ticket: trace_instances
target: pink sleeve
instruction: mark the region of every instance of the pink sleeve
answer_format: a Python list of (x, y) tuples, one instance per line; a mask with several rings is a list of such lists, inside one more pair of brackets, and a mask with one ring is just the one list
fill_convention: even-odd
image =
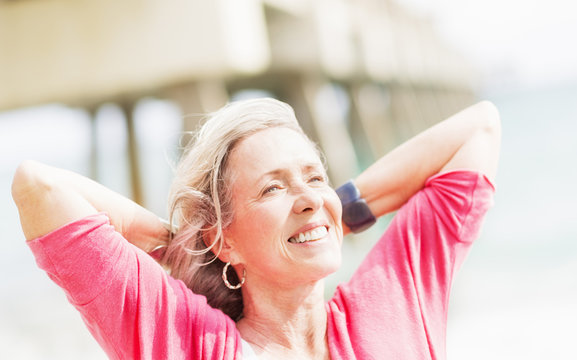
[(37, 263), (57, 285), (63, 288), (69, 300), (80, 312), (88, 328), (111, 359), (232, 359), (241, 357), (240, 336), (233, 321), (223, 313), (208, 306), (205, 297), (193, 294), (183, 283), (172, 278), (148, 255), (130, 244), (111, 226), (106, 215), (99, 213), (68, 224), (44, 236), (29, 242), (30, 247), (36, 258)]
[(396, 358), (443, 359), (445, 354), (445, 332), (447, 311), (450, 289), (455, 273), (463, 261), (473, 241), (478, 237), (485, 213), (492, 204), (494, 187), (484, 175), (465, 170), (442, 173), (428, 179), (424, 189), (417, 193), (398, 211), (385, 233), (366, 258), (348, 283), (340, 286), (328, 306), (331, 315), (329, 331), (334, 331), (340, 347), (356, 354), (357, 358), (369, 358), (376, 354), (387, 355), (382, 358)]

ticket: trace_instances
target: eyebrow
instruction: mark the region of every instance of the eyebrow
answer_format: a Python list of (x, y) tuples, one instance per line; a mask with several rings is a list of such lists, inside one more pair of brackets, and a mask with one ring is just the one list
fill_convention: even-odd
[[(305, 172), (320, 170), (324, 173), (326, 172), (323, 165), (318, 163), (304, 163), (300, 168)], [(268, 176), (273, 176), (281, 174), (288, 171), (287, 170), (286, 168), (277, 168), (279, 169), (274, 169), (265, 173), (257, 179), (257, 183), (260, 183), (262, 179)]]

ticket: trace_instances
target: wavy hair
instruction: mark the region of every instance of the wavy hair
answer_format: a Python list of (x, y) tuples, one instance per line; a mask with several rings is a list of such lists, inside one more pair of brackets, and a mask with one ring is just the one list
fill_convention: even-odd
[[(239, 141), (259, 131), (274, 127), (290, 128), (300, 133), (308, 139), (299, 125), (292, 108), (287, 104), (274, 99), (263, 98), (233, 102), (228, 104), (216, 112), (211, 114), (186, 147), (176, 169), (176, 173), (169, 194), (170, 222), (174, 229), (178, 229), (169, 242), (161, 262), (168, 268), (172, 276), (183, 281), (194, 293), (204, 295), (209, 305), (222, 311), (236, 321), (242, 317), (243, 309), (242, 291), (228, 289), (223, 283), (221, 275), (224, 264), (218, 257), (223, 244), (223, 230), (231, 223), (233, 218), (228, 156)], [(228, 277), (233, 284), (239, 281), (236, 272)], [(208, 232), (214, 235), (210, 243)]]

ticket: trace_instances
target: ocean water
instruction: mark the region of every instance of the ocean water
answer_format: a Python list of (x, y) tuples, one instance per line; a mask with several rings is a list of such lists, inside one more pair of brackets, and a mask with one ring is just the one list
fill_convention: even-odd
[(577, 85), (535, 90), (487, 93), (486, 97), (494, 102), (500, 110), (503, 130), (502, 147), (494, 209), (489, 212), (481, 238), (476, 243), (454, 285), (451, 302), (448, 333), (448, 354), (450, 359), (577, 359), (577, 349), (573, 346), (577, 332), (577, 162)]
[[(484, 97), (493, 101), (500, 110), (503, 126), (503, 142), (494, 209), (489, 212), (482, 234), (463, 266), (454, 284), (449, 313), (447, 348), (448, 359), (577, 359), (577, 351), (572, 344), (577, 336), (577, 182), (577, 86), (562, 86), (548, 89), (487, 93)], [(0, 270), (0, 359), (106, 359), (104, 354), (89, 334), (75, 310), (67, 302), (63, 293), (36, 267), (19, 228), (17, 211), (10, 197), (10, 181), (17, 164), (25, 158), (32, 158), (87, 174), (90, 136), (87, 115), (77, 110), (51, 106), (22, 112), (0, 114), (0, 232), (3, 242)], [(156, 212), (162, 214), (169, 178), (158, 174), (171, 174), (166, 163), (180, 122), (174, 109), (164, 104), (146, 102), (143, 113), (152, 113), (141, 137), (146, 144), (145, 187), (147, 193), (154, 194), (149, 200)], [(102, 182), (122, 193), (127, 193), (126, 160), (122, 155), (126, 145), (122, 138), (118, 120), (105, 120), (101, 130), (107, 135), (100, 166)]]

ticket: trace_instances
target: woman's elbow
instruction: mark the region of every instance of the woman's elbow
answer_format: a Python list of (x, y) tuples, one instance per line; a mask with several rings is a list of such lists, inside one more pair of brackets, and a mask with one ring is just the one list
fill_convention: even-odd
[(30, 160), (24, 160), (17, 168), (14, 175), (11, 188), (12, 197), (14, 201), (19, 208), (25, 203), (29, 203), (34, 197), (36, 195), (43, 191), (47, 191), (50, 187), (45, 177), (41, 176), (41, 170), (42, 166), (40, 163)]
[(482, 121), (482, 130), (488, 132), (492, 134), (498, 139), (500, 139), (501, 131), (501, 123), (499, 111), (497, 107), (490, 101), (486, 100), (480, 102), (476, 105), (479, 109)]
[(483, 163), (483, 170), (490, 179), (494, 180), (497, 171), (500, 154), (501, 142), (501, 122), (499, 112), (496, 106), (491, 101), (483, 101), (478, 104), (480, 108), (481, 118), (482, 119), (480, 127), (475, 137), (478, 142), (478, 150), (481, 150), (482, 155), (478, 155), (484, 158)]

